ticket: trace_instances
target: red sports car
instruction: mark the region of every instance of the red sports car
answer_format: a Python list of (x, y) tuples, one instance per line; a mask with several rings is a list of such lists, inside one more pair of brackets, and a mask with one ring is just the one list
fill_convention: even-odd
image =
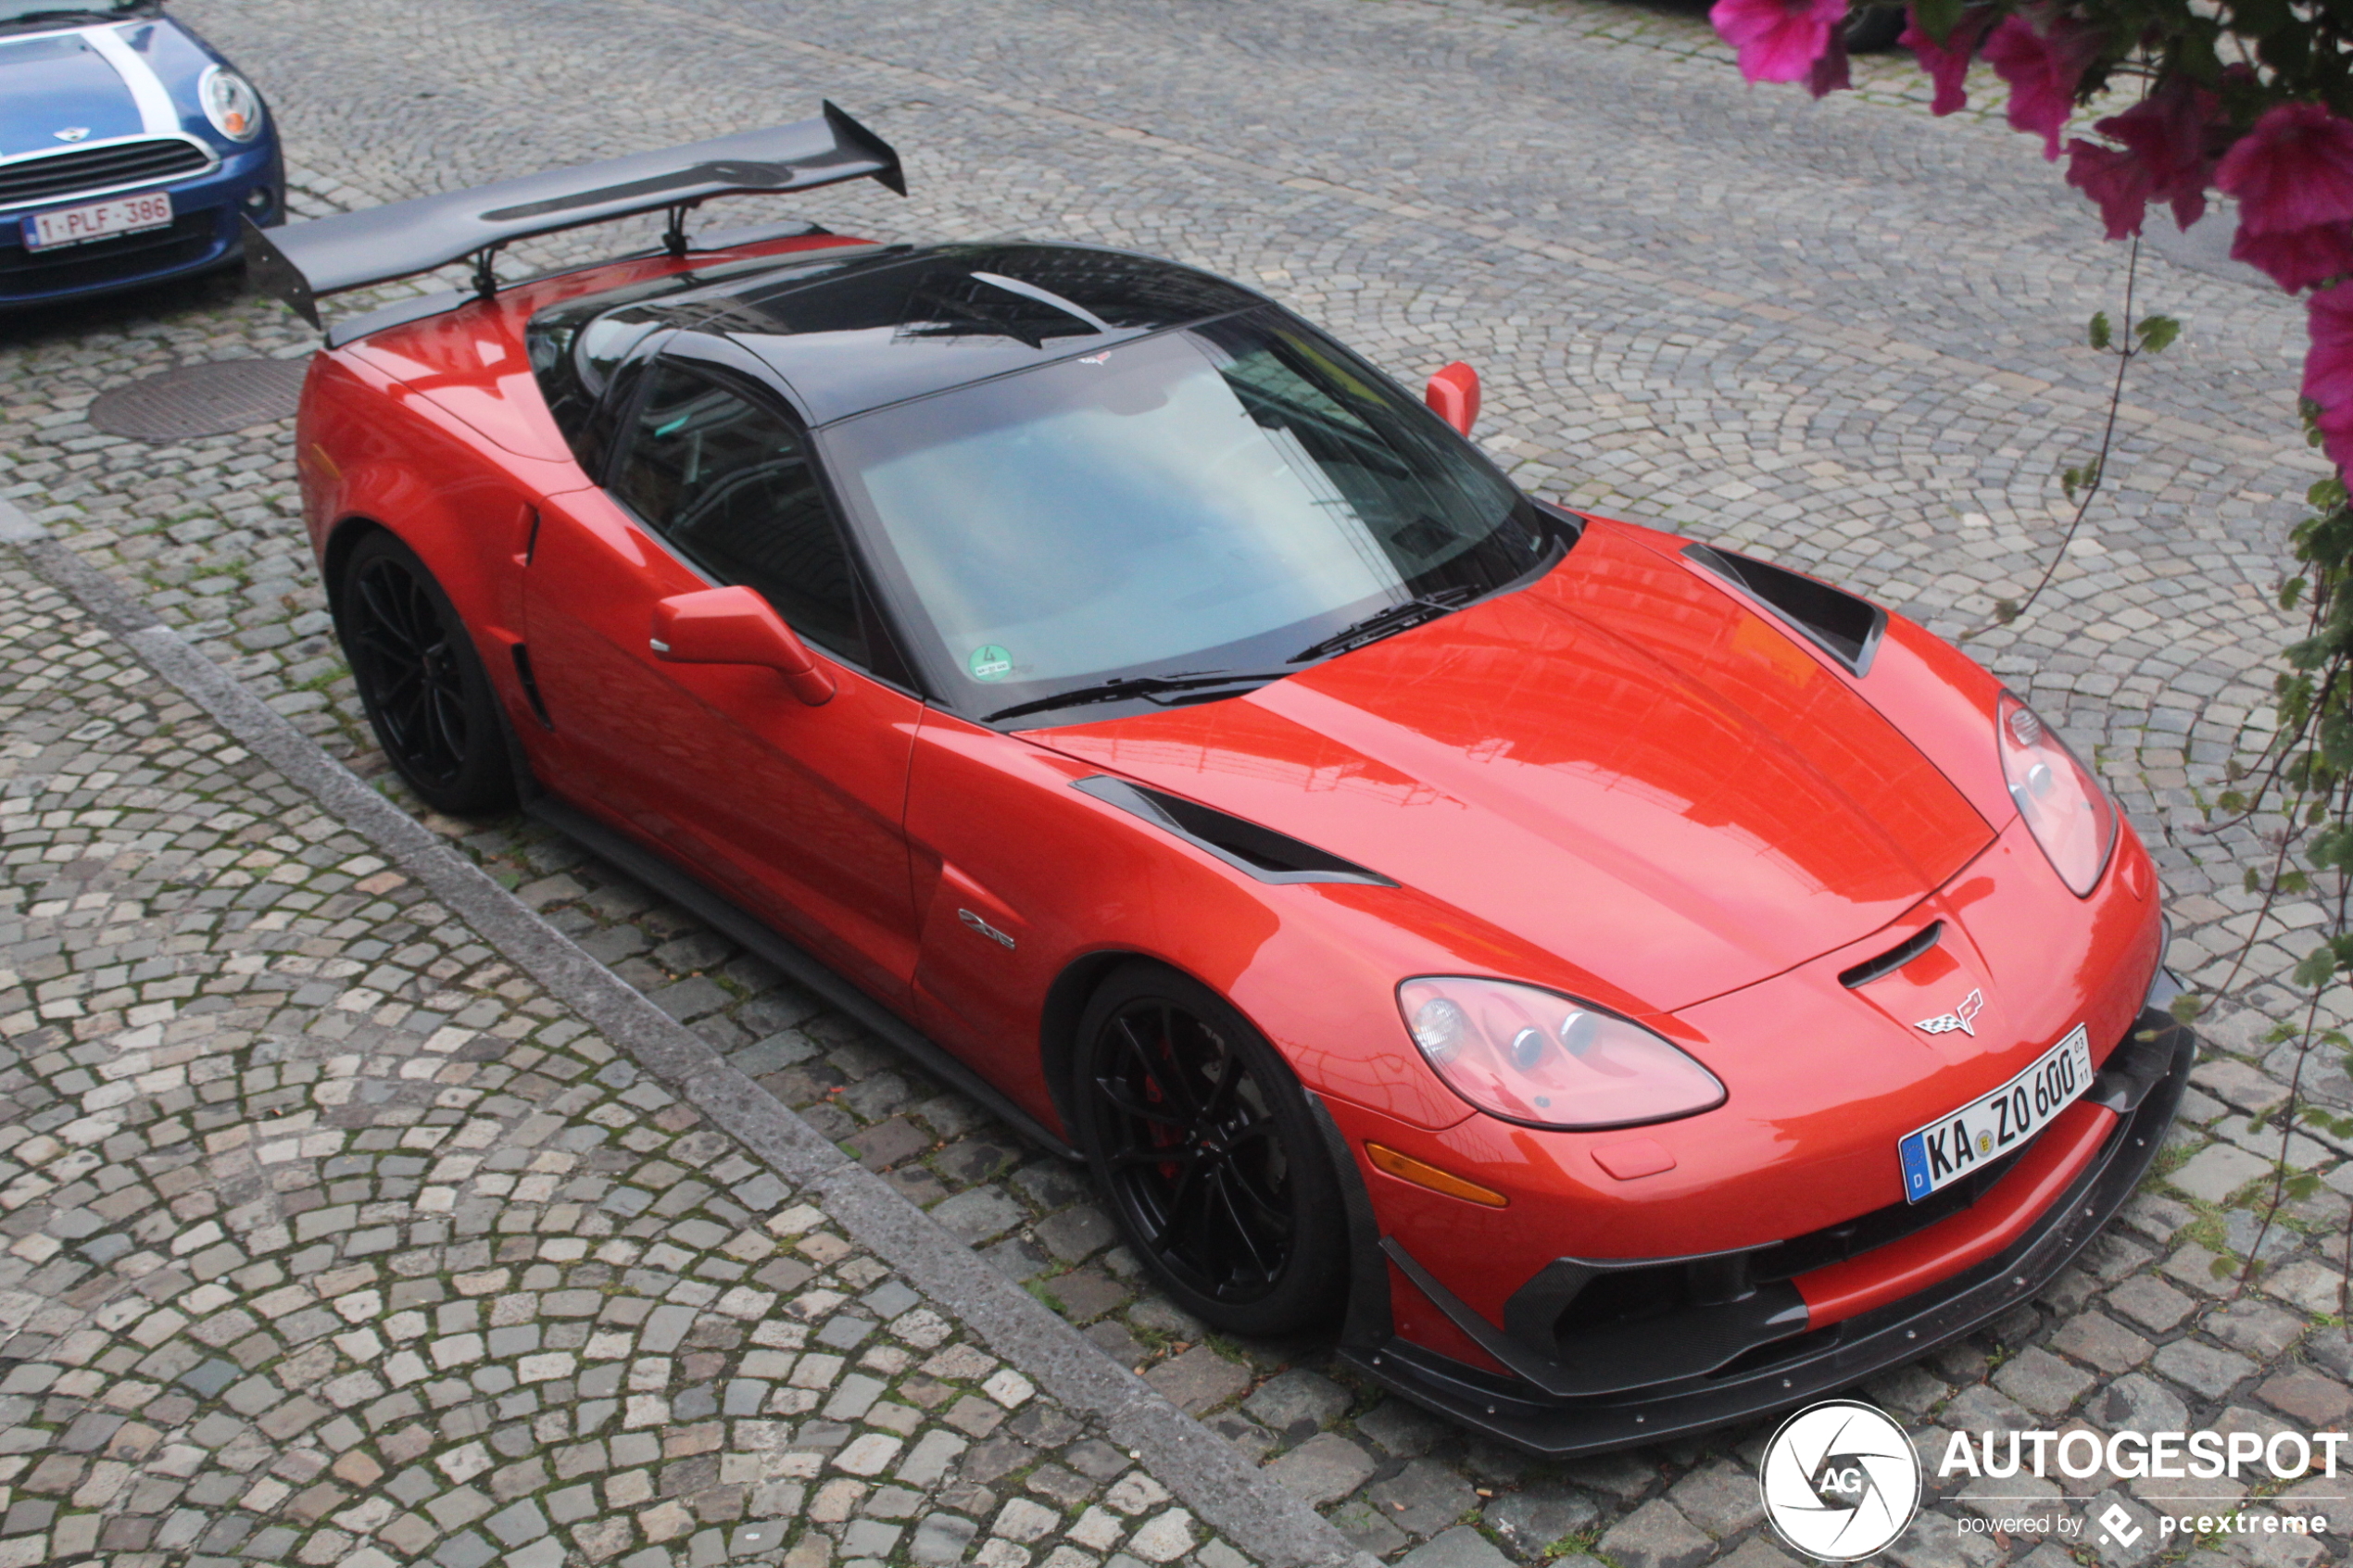
[[(900, 175), (889, 148), (831, 106), (823, 119), (249, 235), (263, 279), (315, 319), (315, 296), (475, 256), (477, 286), (340, 324), (310, 370), (297, 430), (307, 515), (359, 688), (385, 751), (425, 800), (454, 813), (527, 808), (673, 892), (1057, 1150), (1085, 1158), (1130, 1245), (1171, 1298), (1218, 1329), (1265, 1335), (1336, 1323), (1342, 1353), (1381, 1383), (1529, 1449), (1562, 1455), (1658, 1438), (1787, 1406), (1922, 1353), (2039, 1289), (2120, 1205), (2155, 1156), (2196, 1047), (2168, 1014), (2158, 879), (2137, 836), (2063, 742), (1984, 671), (1916, 625), (1785, 568), (1529, 497), (1471, 445), (1478, 378), (1450, 365), (1421, 396), (1252, 290), (1173, 262), (1070, 244), (875, 245), (813, 230), (689, 237), (686, 211), (710, 196)], [(665, 207), (661, 248), (502, 286), (494, 252), (505, 240)]]

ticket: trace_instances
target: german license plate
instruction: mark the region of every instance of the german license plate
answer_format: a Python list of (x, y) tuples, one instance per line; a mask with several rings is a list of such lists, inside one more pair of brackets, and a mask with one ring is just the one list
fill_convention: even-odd
[(2044, 1129), (2057, 1113), (2088, 1087), (2093, 1077), (2085, 1027), (2080, 1025), (2010, 1082), (1900, 1139), (1898, 1148), (1907, 1201), (1916, 1202), (2014, 1149)]
[(20, 220), (22, 242), (28, 249), (36, 251), (60, 247), (170, 224), (175, 215), (169, 193), (151, 193), (28, 215)]

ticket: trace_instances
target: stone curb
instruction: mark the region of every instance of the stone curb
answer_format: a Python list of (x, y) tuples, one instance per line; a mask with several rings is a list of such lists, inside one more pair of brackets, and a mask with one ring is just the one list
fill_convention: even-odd
[(1098, 1414), (1108, 1432), (1214, 1529), (1271, 1568), (1378, 1568), (1327, 1520), (959, 1241), (879, 1177), (855, 1163), (801, 1118), (522, 904), (470, 860), (378, 793), (5, 497), (0, 499), (0, 543), (14, 546), (35, 574), (68, 595), (162, 679), (201, 707), (232, 735), (372, 844), (499, 951), (796, 1187), (811, 1190), (826, 1214), (854, 1239), (958, 1316), (995, 1350), (1066, 1405)]

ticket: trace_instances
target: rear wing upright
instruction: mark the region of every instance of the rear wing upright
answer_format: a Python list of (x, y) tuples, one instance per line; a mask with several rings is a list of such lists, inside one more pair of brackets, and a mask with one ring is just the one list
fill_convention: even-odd
[(513, 241), (663, 209), (671, 214), (667, 244), (674, 254), (686, 253), (686, 213), (713, 197), (803, 190), (870, 177), (903, 196), (906, 190), (900, 158), (889, 145), (828, 100), (818, 118), (666, 149), (547, 171), (486, 185), (263, 230), (246, 220), (244, 234), (248, 274), (257, 284), (319, 327), (318, 300), (325, 295), (410, 276), (472, 257), (476, 292), (487, 298), (497, 287), (492, 263), (497, 250)]

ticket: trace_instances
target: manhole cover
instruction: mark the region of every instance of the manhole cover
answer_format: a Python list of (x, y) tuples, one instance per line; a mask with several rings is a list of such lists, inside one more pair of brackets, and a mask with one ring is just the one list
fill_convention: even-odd
[(151, 442), (163, 442), (223, 433), (293, 416), (308, 366), (307, 359), (236, 358), (185, 365), (103, 393), (90, 406), (86, 416), (91, 426), (106, 433)]

